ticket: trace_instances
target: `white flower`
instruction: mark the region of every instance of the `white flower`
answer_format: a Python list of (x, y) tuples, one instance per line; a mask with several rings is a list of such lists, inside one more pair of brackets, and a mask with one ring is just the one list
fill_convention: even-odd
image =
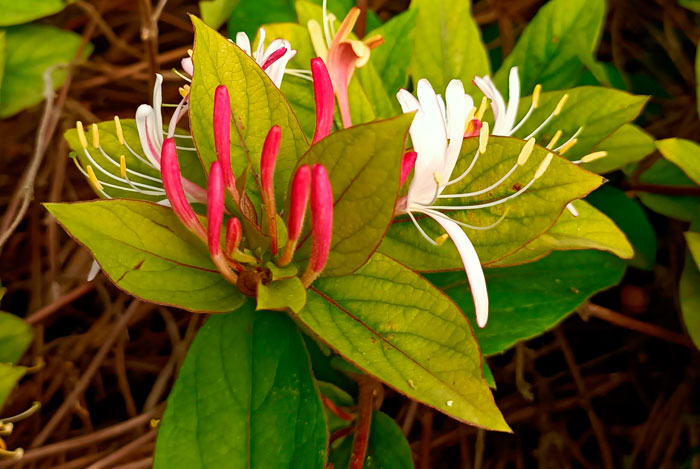
[(292, 50), (289, 41), (279, 38), (274, 40), (265, 48), (265, 38), (266, 34), (264, 28), (260, 28), (257, 50), (252, 53), (250, 40), (245, 32), (237, 32), (235, 44), (239, 47), (255, 60), (258, 65), (263, 69), (274, 84), (279, 88), (281, 85), (287, 64), (296, 54), (297, 50)]
[[(492, 201), (467, 205), (434, 205), (438, 199), (468, 198), (484, 194), (500, 185), (511, 176), (518, 167), (524, 165), (532, 152), (535, 142), (532, 138), (526, 143), (513, 167), (500, 179), (486, 188), (475, 192), (459, 194), (442, 194), (444, 188), (460, 181), (472, 170), (480, 154), (485, 152), (489, 134), (488, 122), (480, 128), (479, 147), (466, 171), (455, 179), (450, 180), (461, 150), (467, 120), (474, 111), (472, 98), (465, 94), (461, 80), (451, 80), (446, 91), (446, 105), (441, 96), (436, 95), (428, 80), (422, 79), (417, 84), (417, 99), (407, 91), (402, 89), (396, 95), (404, 112), (417, 111), (409, 132), (417, 155), (412, 179), (406, 198), (399, 203), (399, 208), (409, 216), (423, 237), (433, 245), (441, 244), (428, 236), (412, 213), (421, 213), (435, 220), (446, 232), (456, 246), (468, 277), (475, 306), (477, 324), (483, 328), (487, 322), (489, 301), (484, 274), (477, 252), (461, 226), (473, 229), (488, 229), (498, 224), (505, 216), (490, 226), (478, 227), (454, 220), (442, 211), (481, 209), (505, 203), (523, 193), (543, 174), (553, 157), (551, 153), (540, 163), (532, 180), (517, 191), (505, 197)], [(444, 241), (444, 235), (438, 239)]]

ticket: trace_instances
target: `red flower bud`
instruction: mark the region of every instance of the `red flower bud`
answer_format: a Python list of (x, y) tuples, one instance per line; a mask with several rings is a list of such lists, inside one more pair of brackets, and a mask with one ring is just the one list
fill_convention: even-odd
[(273, 255), (276, 255), (278, 250), (277, 241), (276, 207), (275, 203), (274, 186), (274, 171), (276, 160), (279, 150), (281, 135), (281, 128), (275, 124), (267, 134), (263, 147), (260, 164), (261, 166), (261, 187), (263, 200), (267, 216), (268, 226), (268, 233), (271, 238), (271, 243), (270, 247)]
[(402, 185), (406, 180), (411, 171), (415, 165), (417, 157), (417, 153), (415, 151), (406, 152), (403, 156), (401, 166), (400, 185)]
[(208, 182), (207, 205), (207, 227), (209, 252), (212, 257), (216, 257), (221, 255), (220, 235), (223, 219), (225, 196), (222, 170), (221, 165), (218, 161), (211, 164)]
[(213, 114), (213, 122), (214, 140), (217, 159), (221, 166), (225, 186), (233, 198), (238, 204), (239, 196), (235, 184), (235, 177), (231, 169), (230, 156), (230, 129), (231, 111), (229, 95), (227, 88), (223, 85), (219, 85), (215, 90)]
[(298, 241), (302, 229), (310, 192), (311, 171), (308, 165), (304, 165), (297, 170), (292, 180), (290, 196), (290, 203), (288, 227), (288, 239)]
[(325, 266), (327, 261), (330, 250), (333, 224), (333, 195), (328, 175), (325, 167), (320, 164), (315, 164), (312, 169), (311, 194), (312, 250), (308, 265), (301, 282), (308, 286), (318, 276)]
[(325, 64), (322, 59), (318, 58), (311, 59), (311, 67), (313, 82), (316, 113), (316, 125), (312, 143), (315, 143), (329, 135), (333, 120), (334, 98), (334, 93), (331, 79)]
[(232, 256), (235, 251), (238, 247), (240, 243), (242, 236), (242, 229), (241, 224), (239, 219), (235, 217), (231, 217), (227, 222), (226, 233), (226, 251), (229, 256)]
[(183, 189), (175, 142), (172, 138), (164, 139), (161, 154), (161, 170), (164, 189), (171, 206), (176, 214), (187, 228), (193, 232), (203, 240), (206, 240), (207, 236), (203, 226), (189, 204), (186, 197)]

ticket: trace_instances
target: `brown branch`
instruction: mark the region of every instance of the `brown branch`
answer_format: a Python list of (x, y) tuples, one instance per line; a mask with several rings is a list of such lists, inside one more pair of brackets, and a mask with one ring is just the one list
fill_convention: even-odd
[(26, 318), (26, 322), (32, 325), (34, 325), (45, 320), (51, 315), (63, 307), (71, 303), (89, 292), (94, 288), (94, 284), (92, 282), (88, 282), (77, 287), (68, 293), (58, 298), (50, 304), (43, 307)]
[(685, 335), (673, 332), (655, 325), (638, 320), (604, 307), (590, 303), (582, 307), (580, 312), (584, 318), (592, 316), (602, 319), (619, 326), (645, 334), (692, 349), (696, 349), (691, 340)]
[(88, 469), (104, 469), (111, 466), (114, 463), (119, 461), (155, 438), (158, 431), (154, 428), (145, 434), (135, 439), (129, 443), (123, 446), (111, 454), (89, 466)]
[(643, 183), (638, 183), (628, 182), (621, 185), (623, 190), (643, 192), (655, 194), (677, 196), (691, 196), (700, 197), (700, 187), (696, 186), (678, 186)]

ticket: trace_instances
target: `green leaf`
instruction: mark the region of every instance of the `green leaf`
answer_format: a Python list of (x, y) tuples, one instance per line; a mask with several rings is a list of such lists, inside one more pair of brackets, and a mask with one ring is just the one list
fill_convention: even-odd
[[(584, 196), (601, 184), (602, 178), (579, 168), (562, 158), (555, 156), (545, 173), (524, 193), (506, 203), (482, 209), (442, 211), (454, 219), (473, 226), (486, 227), (497, 224), (488, 230), (464, 229), (477, 251), (482, 264), (492, 263), (514, 252), (549, 229), (559, 217), (567, 204), (573, 200)], [(394, 221), (380, 248), (380, 252), (388, 255), (416, 270), (426, 271), (462, 269), (462, 262), (453, 243), (448, 241), (438, 247), (428, 244), (408, 218), (402, 217)], [(485, 153), (480, 156), (470, 173), (460, 182), (446, 188), (443, 194), (474, 192), (488, 187), (497, 181), (513, 167), (525, 142), (519, 139), (506, 137), (491, 137)], [(485, 194), (467, 198), (437, 199), (436, 204), (440, 206), (474, 204), (499, 199), (514, 193), (529, 182), (548, 151), (536, 145), (526, 164), (518, 169), (502, 184)], [(451, 177), (456, 178), (464, 172), (470, 164), (478, 146), (478, 138), (466, 138), (462, 147), (462, 151)], [(435, 238), (443, 234), (443, 230), (431, 218), (423, 217), (419, 222), (428, 235)]]
[(417, 16), (417, 9), (410, 9), (390, 19), (390, 20), (382, 26), (367, 34), (367, 38), (379, 33), (384, 41), (382, 45), (371, 52), (370, 60), (380, 77), (387, 94), (393, 99), (398, 89), (406, 86), (408, 75), (408, 69), (413, 51), (413, 40)]
[(237, 288), (226, 281), (215, 268), (203, 243), (186, 229), (170, 208), (141, 201), (119, 200), (102, 200), (98, 201), (65, 204), (44, 204), (74, 239), (89, 249), (108, 277), (119, 287), (131, 294), (151, 302), (175, 306), (195, 312), (226, 312), (237, 309), (245, 300)]
[(2, 83), (4, 74), (6, 58), (6, 33), (3, 29), (0, 32), (0, 91), (2, 88)]
[(475, 88), (471, 83), (475, 75), (486, 75), (490, 73), (489, 57), (481, 38), (481, 33), (471, 14), (471, 2), (462, 0), (413, 0), (410, 8), (416, 8), (418, 12), (414, 36), (414, 47), (411, 65), (411, 75), (415, 83), (422, 78), (427, 78), (437, 93), (443, 93), (451, 79), (461, 79), (467, 93), (471, 93)]
[[(625, 262), (611, 254), (598, 251), (572, 251), (568, 252), (554, 252), (542, 260), (518, 266), (485, 270), (490, 302), (489, 320), (485, 328), (474, 330), (483, 355), (492, 355), (505, 351), (517, 342), (537, 336), (550, 329), (596, 292), (617, 284), (621, 279), (625, 269)], [(470, 322), (474, 322), (473, 304), (465, 274), (461, 271), (426, 275), (430, 280), (445, 291), (464, 311)]]
[(24, 375), (26, 369), (25, 367), (15, 366), (4, 363), (0, 363), (0, 409), (16, 384)]
[(540, 82), (545, 90), (554, 90), (575, 86), (583, 70), (583, 65), (579, 56), (590, 57), (596, 48), (601, 35), (605, 9), (605, 0), (551, 0), (543, 6), (524, 30), (511, 54), (507, 57), (495, 77), (495, 82), (499, 88), (507, 86), (509, 69), (514, 66), (519, 66), (521, 90), (526, 93), (533, 89)]
[(622, 168), (630, 164), (641, 160), (645, 157), (654, 152), (656, 148), (653, 137), (638, 127), (633, 124), (625, 124), (615, 131), (609, 136), (596, 145), (592, 150), (599, 151), (607, 151), (608, 156), (581, 165), (586, 169), (601, 174), (608, 173)]
[[(410, 469), (414, 467), (409, 445), (400, 428), (392, 418), (382, 412), (377, 411), (373, 413), (366, 456), (363, 466), (366, 469)], [(344, 438), (339, 446), (331, 452), (329, 462), (333, 464), (333, 468), (343, 468), (348, 467), (352, 450), (352, 435)]]
[[(97, 124), (101, 150), (93, 146), (93, 126), (86, 128), (87, 150), (81, 144), (76, 129), (69, 129), (64, 135), (74, 153), (70, 156), (78, 158), (82, 168), (92, 166), (97, 178), (101, 181), (104, 192), (112, 198), (127, 198), (158, 202), (166, 199), (162, 184), (160, 171), (145, 163), (146, 158), (139, 139), (135, 119), (125, 119), (120, 121), (126, 146), (119, 143), (115, 121), (106, 121)], [(191, 181), (206, 188), (206, 180), (196, 150), (178, 150), (181, 173)], [(124, 155), (127, 168), (128, 182), (121, 177), (120, 168), (120, 155)], [(177, 145), (183, 148), (192, 148), (192, 139), (175, 137)], [(139, 189), (150, 192), (161, 191), (157, 196), (135, 190), (129, 183), (133, 183)], [(139, 157), (135, 156), (129, 149), (133, 150)], [(86, 150), (91, 157), (86, 156)]]
[(610, 185), (606, 184), (589, 195), (586, 200), (611, 218), (627, 237), (634, 249), (635, 255), (629, 265), (643, 269), (652, 270), (656, 264), (657, 239), (653, 228), (641, 206), (633, 199), (629, 197), (622, 191)]
[[(204, 164), (207, 168), (216, 158), (213, 134), (213, 98), (216, 87), (222, 84), (228, 85), (232, 111), (231, 134), (231, 163), (235, 174), (239, 175), (248, 167), (252, 167), (253, 177), (259, 172), (260, 156), (265, 138), (273, 125), (279, 125), (282, 131), (280, 147), (276, 162), (275, 176), (275, 194), (278, 201), (283, 201), (291, 174), (299, 158), (308, 147), (308, 142), (289, 104), (279, 90), (255, 62), (242, 50), (196, 18), (192, 17), (195, 30), (195, 42), (193, 58), (194, 66), (190, 103), (191, 127), (193, 137)], [(248, 195), (254, 194), (254, 184), (248, 184)]]
[(700, 154), (700, 145), (692, 141), (678, 138), (670, 138), (668, 139), (660, 140), (656, 142), (656, 146), (663, 156), (669, 161), (673, 163), (677, 166), (693, 181), (697, 184), (700, 184), (700, 160), (698, 157)]
[(309, 358), (298, 330), (285, 314), (274, 312), (255, 312), (251, 301), (234, 313), (211, 317), (198, 333), (188, 353), (168, 402), (159, 430), (154, 465), (155, 469), (179, 467), (194, 469), (204, 468), (219, 469), (250, 467), (261, 468), (299, 467), (323, 469), (326, 457), (327, 433), (323, 407), (311, 373)]
[[(671, 196), (642, 192), (638, 192), (637, 195), (644, 204), (652, 210), (663, 215), (680, 220), (687, 221), (692, 221), (700, 211), (700, 197), (686, 196)], [(682, 170), (675, 165), (664, 159), (660, 159), (641, 175), (640, 181), (644, 183), (652, 184), (687, 187), (696, 185)]]
[[(6, 32), (6, 51), (4, 77), (0, 91), (0, 118), (8, 117), (26, 108), (42, 101), (44, 90), (43, 74), (48, 68), (62, 64), (68, 64), (73, 58), (81, 42), (81, 36), (72, 32), (62, 30), (52, 26), (31, 24), (8, 28)], [(62, 85), (66, 77), (66, 69), (58, 67), (51, 75), (54, 89)], [(84, 50), (86, 58), (93, 48), (89, 43)], [(23, 2), (13, 2), (13, 4), (20, 4)]]
[(315, 334), (349, 361), (401, 393), (437, 409), (458, 420), (493, 430), (508, 431), (508, 427), (494, 403), (488, 385), (483, 377), (481, 356), (470, 326), (459, 309), (423, 278), (384, 255), (375, 254), (368, 263), (355, 273), (344, 277), (317, 279), (309, 289), (306, 307), (298, 314), (298, 319)]
[(678, 4), (688, 9), (697, 13), (700, 13), (700, 0), (678, 0)]
[(0, 363), (16, 363), (26, 350), (31, 342), (33, 334), (31, 326), (18, 317), (8, 313), (0, 312)]
[(685, 265), (680, 280), (679, 288), (680, 304), (684, 324), (694, 344), (700, 349), (700, 272), (698, 269), (700, 258), (700, 233), (690, 231), (684, 233), (688, 246), (690, 255), (686, 255)]
[(610, 218), (600, 211), (584, 201), (578, 200), (571, 203), (579, 214), (575, 218), (570, 212), (565, 211), (552, 228), (513, 254), (491, 265), (495, 266), (504, 266), (521, 264), (543, 258), (552, 251), (595, 249), (610, 252), (624, 259), (629, 259), (633, 257), (635, 251), (625, 235)]
[(257, 287), (257, 310), (286, 310), (287, 308), (296, 313), (302, 309), (306, 301), (306, 290), (298, 277), (291, 277), (272, 281), (267, 285), (260, 283)]
[(68, 2), (65, 0), (32, 0), (28, 1), (0, 0), (0, 11), (2, 11), (0, 18), (0, 26), (10, 26), (29, 22), (39, 18), (55, 14), (63, 10)]
[[(569, 160), (577, 160), (595, 149), (596, 145), (602, 141), (620, 127), (636, 118), (643, 108), (649, 97), (632, 95), (622, 91), (607, 88), (586, 86), (571, 89), (542, 93), (538, 106), (527, 121), (514, 135), (520, 137), (526, 138), (552, 113), (563, 96), (568, 93), (568, 98), (559, 116), (557, 116), (537, 134), (537, 140), (545, 146), (559, 129), (563, 134), (559, 144), (562, 144), (575, 134), (579, 128), (584, 127), (577, 138), (577, 143), (565, 154)], [(517, 123), (522, 118), (530, 107), (531, 97), (520, 99)]]
[[(230, 36), (235, 40), (235, 36), (237, 32), (244, 32), (251, 38), (256, 36), (259, 28), (263, 25), (267, 32), (268, 28), (267, 23), (287, 23), (296, 21), (296, 14), (293, 0), (239, 0), (237, 5), (228, 19), (228, 31)], [(293, 42), (290, 43), (295, 50), (298, 46)], [(278, 36), (268, 36), (270, 41)]]
[[(300, 161), (298, 165), (322, 163), (328, 171), (334, 198), (334, 220), (330, 255), (322, 275), (331, 276), (342, 276), (354, 271), (364, 264), (376, 249), (390, 224), (394, 214), (394, 208), (399, 186), (400, 164), (409, 127), (413, 118), (413, 114), (405, 114), (394, 118), (355, 126), (334, 133), (312, 146)], [(308, 258), (312, 238), (303, 236), (294, 260), (301, 261)]]
[(202, 20), (211, 27), (217, 29), (226, 22), (236, 6), (239, 2), (239, 0), (201, 0), (199, 4)]
[[(696, 77), (700, 75), (700, 47), (698, 47), (696, 52), (695, 65), (695, 72)], [(696, 107), (699, 117), (700, 115), (700, 81), (696, 83)], [(700, 0), (688, 0), (695, 3), (696, 11), (700, 13)]]

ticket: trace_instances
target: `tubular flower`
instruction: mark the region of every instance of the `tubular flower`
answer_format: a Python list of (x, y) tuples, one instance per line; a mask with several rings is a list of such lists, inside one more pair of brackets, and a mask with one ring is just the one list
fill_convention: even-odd
[(333, 88), (328, 71), (323, 61), (319, 58), (313, 58), (311, 61), (311, 68), (314, 92), (316, 119), (316, 125), (312, 143), (315, 143), (329, 135), (332, 127), (334, 102), (333, 95)]
[(223, 85), (219, 85), (215, 91), (213, 111), (213, 118), (215, 149), (218, 161), (221, 165), (224, 182), (226, 189), (237, 204), (241, 202), (235, 183), (235, 177), (231, 169), (230, 154), (230, 129), (231, 111), (229, 95), (227, 88)]
[[(475, 248), (461, 227), (484, 230), (496, 226), (503, 218), (490, 226), (478, 227), (454, 220), (442, 212), (454, 210), (476, 210), (502, 204), (525, 192), (546, 170), (553, 157), (551, 153), (541, 162), (532, 179), (516, 192), (497, 200), (466, 205), (435, 205), (438, 199), (460, 199), (474, 197), (487, 193), (504, 183), (518, 168), (526, 163), (535, 146), (535, 140), (530, 138), (512, 168), (498, 180), (484, 189), (470, 193), (454, 194), (441, 194), (446, 187), (460, 181), (469, 174), (479, 156), (486, 151), (489, 134), (489, 124), (484, 122), (480, 129), (479, 146), (468, 168), (458, 177), (451, 179), (462, 146), (464, 130), (469, 118), (469, 109), (473, 109), (473, 102), (470, 96), (466, 95), (462, 83), (458, 80), (453, 80), (449, 83), (445, 94), (447, 107), (441, 96), (436, 95), (429, 82), (423, 78), (417, 85), (418, 100), (406, 90), (399, 90), (397, 97), (405, 113), (417, 111), (409, 132), (417, 155), (414, 168), (414, 175), (409, 187), (407, 196), (397, 203), (397, 210), (408, 215), (424, 238), (433, 245), (440, 245), (448, 235), (456, 246), (468, 277), (475, 306), (477, 324), (483, 328), (487, 322), (489, 301), (482, 267)], [(421, 213), (431, 218), (445, 230), (446, 234), (433, 241), (422, 228), (413, 213)]]
[(207, 215), (207, 242), (210, 255), (220, 273), (231, 283), (236, 283), (238, 278), (236, 274), (232, 271), (227, 258), (224, 254), (221, 247), (221, 231), (224, 213), (225, 197), (224, 179), (221, 164), (217, 161), (211, 164), (208, 182)]
[(279, 151), (281, 136), (281, 128), (275, 124), (267, 134), (263, 147), (261, 158), (261, 169), (260, 173), (261, 187), (261, 192), (267, 216), (269, 234), (271, 238), (271, 250), (273, 255), (276, 255), (278, 250), (277, 241), (277, 237), (276, 208), (274, 190), (274, 170), (277, 156)]
[(330, 250), (333, 221), (333, 196), (329, 178), (325, 167), (320, 164), (315, 164), (312, 169), (311, 184), (311, 218), (312, 240), (312, 249), (306, 270), (301, 279), (302, 283), (306, 286), (310, 285), (318, 276), (326, 265)]
[(323, 4), (323, 30), (316, 20), (309, 20), (307, 25), (316, 54), (326, 63), (336, 96), (344, 128), (352, 126), (348, 97), (348, 86), (355, 69), (363, 67), (369, 60), (371, 50), (382, 44), (383, 40), (378, 34), (364, 40), (348, 39), (360, 14), (359, 8), (353, 7), (342, 22), (337, 32), (333, 32), (333, 24), (335, 17), (327, 13), (325, 0)]
[(287, 228), (288, 232), (288, 240), (283, 253), (278, 262), (279, 266), (287, 265), (291, 260), (301, 234), (310, 193), (311, 171), (308, 165), (303, 165), (297, 169), (293, 177), (291, 185), (288, 224)]
[(235, 44), (253, 58), (256, 62), (265, 72), (275, 85), (279, 88), (281, 84), (288, 63), (296, 54), (297, 50), (292, 50), (289, 41), (281, 39), (275, 39), (265, 48), (265, 38), (266, 34), (264, 28), (259, 28), (259, 37), (257, 49), (252, 52), (250, 40), (245, 32), (237, 32)]

